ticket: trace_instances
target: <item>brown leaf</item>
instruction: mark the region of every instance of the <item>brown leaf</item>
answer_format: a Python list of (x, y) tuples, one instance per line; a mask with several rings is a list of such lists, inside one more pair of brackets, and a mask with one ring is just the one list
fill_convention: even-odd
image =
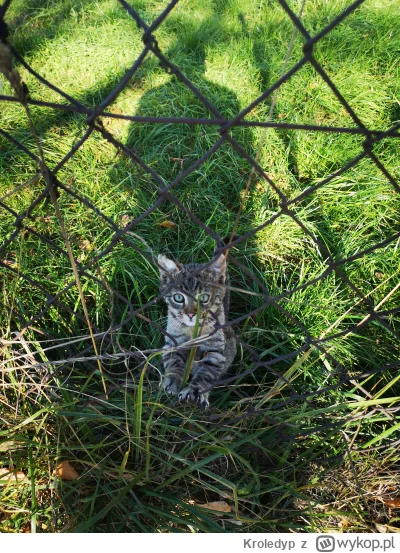
[(378, 524), (379, 523), (374, 523), (376, 530), (380, 533), (387, 533), (387, 529), (386, 525)]
[(87, 239), (84, 239), (80, 241), (79, 246), (80, 250), (87, 251), (85, 252), (89, 252), (92, 250), (93, 246)]
[[(17, 449), (21, 447), (24, 443), (24, 442), (16, 440), (7, 440), (1, 443), (0, 444), (0, 452), (6, 452), (6, 453)], [(5, 469), (0, 469), (0, 471), (3, 470)], [(1, 476), (1, 471), (0, 474)]]
[(26, 523), (22, 525), (19, 532), (22, 533), (31, 533), (31, 527), (29, 523)]
[(130, 223), (132, 219), (129, 215), (125, 214), (121, 216), (120, 220), (120, 224), (124, 226), (126, 226)]
[(225, 501), (213, 501), (215, 502), (211, 502), (204, 504), (198, 506), (200, 507), (211, 510), (216, 511), (227, 513), (231, 513), (232, 509)]
[(374, 525), (376, 529), (379, 533), (400, 533), (400, 528), (391, 526), (390, 525), (386, 525), (375, 523), (374, 524)]
[(171, 221), (167, 220), (165, 220), (160, 223), (160, 226), (164, 228), (168, 228), (171, 229), (175, 227), (175, 223)]
[(25, 475), (22, 471), (14, 471), (9, 468), (0, 468), (0, 485), (7, 485), (25, 480), (26, 476)]
[(72, 467), (68, 461), (62, 461), (53, 472), (53, 476), (57, 476), (61, 478), (61, 480), (69, 481), (76, 480), (79, 476), (78, 472)]
[(339, 528), (347, 528), (353, 525), (352, 524), (348, 519), (342, 518), (338, 524)]
[(171, 159), (171, 161), (180, 163), (181, 168), (183, 168), (184, 159), (180, 158), (177, 158), (173, 157), (169, 159)]
[(390, 499), (383, 499), (383, 502), (389, 507), (393, 509), (397, 509), (400, 508), (400, 497), (396, 497), (398, 498)]

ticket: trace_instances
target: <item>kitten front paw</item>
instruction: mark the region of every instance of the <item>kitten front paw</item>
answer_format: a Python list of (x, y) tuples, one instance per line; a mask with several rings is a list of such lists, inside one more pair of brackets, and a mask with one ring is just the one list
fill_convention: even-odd
[(205, 409), (209, 408), (209, 403), (208, 399), (209, 393), (203, 393), (199, 392), (198, 388), (193, 387), (189, 386), (180, 392), (178, 397), (180, 402), (189, 402), (195, 404), (197, 404), (200, 408)]
[(171, 396), (172, 396), (177, 394), (180, 387), (180, 382), (175, 378), (171, 376), (165, 376), (163, 381), (162, 386), (167, 394)]

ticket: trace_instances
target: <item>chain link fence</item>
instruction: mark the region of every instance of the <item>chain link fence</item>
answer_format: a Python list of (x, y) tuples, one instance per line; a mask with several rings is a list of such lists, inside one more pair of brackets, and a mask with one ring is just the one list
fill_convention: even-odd
[[(316, 236), (302, 220), (295, 207), (366, 158), (375, 165), (396, 193), (400, 192), (399, 184), (375, 152), (378, 144), (387, 139), (398, 141), (400, 122), (385, 130), (368, 129), (314, 54), (316, 45), (362, 4), (364, 0), (355, 1), (313, 37), (302, 23), (301, 12), (297, 15), (286, 0), (277, 0), (292, 22), (294, 31), (291, 46), (296, 35), (303, 39), (302, 57), (290, 68), (287, 60), (281, 76), (250, 104), (227, 120), (216, 107), (162, 50), (157, 41), (157, 31), (178, 4), (178, 0), (173, 0), (152, 23), (148, 23), (126, 0), (118, 0), (142, 33), (143, 49), (112, 91), (93, 109), (65, 92), (30, 66), (13, 46), (13, 37), (9, 35), (5, 17), (12, 0), (6, 0), (0, 8), (0, 70), (11, 85), (14, 95), (0, 95), (0, 105), (12, 102), (20, 104), (25, 111), (27, 126), (36, 146), (34, 150), (27, 147), (10, 133), (0, 128), (0, 135), (21, 151), (36, 168), (24, 183), (0, 197), (2, 215), (12, 219), (14, 228), (8, 236), (3, 236), (0, 251), (0, 264), (4, 275), (11, 275), (39, 297), (35, 311), (19, 307), (18, 301), (7, 307), (12, 339), (3, 343), (17, 343), (28, 329), (47, 345), (44, 350), (51, 360), (43, 361), (41, 349), (32, 354), (28, 364), (36, 371), (51, 371), (84, 366), (102, 377), (105, 365), (122, 361), (129, 370), (130, 363), (141, 370), (148, 363), (157, 369), (161, 364), (160, 356), (153, 357), (162, 347), (141, 352), (134, 346), (130, 348), (120, 344), (117, 337), (122, 329), (129, 335), (140, 318), (142, 333), (151, 328), (161, 336), (168, 334), (162, 324), (151, 319), (151, 309), (162, 296), (147, 298), (139, 307), (108, 281), (101, 268), (102, 259), (115, 255), (117, 245), (132, 249), (158, 271), (154, 248), (141, 232), (141, 223), (163, 205), (171, 205), (178, 209), (206, 236), (218, 243), (222, 239), (212, 226), (199, 218), (177, 194), (182, 182), (227, 144), (249, 164), (249, 174), (243, 197), (248, 193), (257, 178), (265, 181), (278, 197), (278, 209), (270, 218), (245, 232), (235, 232), (240, 221), (243, 205), (237, 210), (230, 240), (218, 249), (219, 254), (229, 252), (229, 261), (236, 274), (241, 274), (246, 285), (231, 283), (232, 296), (240, 288), (245, 297), (256, 297), (258, 303), (220, 326), (234, 328), (243, 355), (248, 361), (245, 369), (237, 369), (241, 362), (234, 363), (234, 369), (220, 381), (219, 385), (230, 386), (255, 374), (271, 375), (270, 396), (245, 403), (247, 409), (231, 421), (263, 413), (263, 404), (269, 397), (276, 397), (272, 409), (280, 410), (299, 400), (314, 405), (319, 396), (350, 383), (359, 388), (362, 397), (371, 398), (358, 382), (372, 375), (392, 370), (400, 365), (393, 359), (379, 366), (349, 370), (331, 350), (336, 340), (364, 332), (367, 326), (379, 324), (397, 342), (400, 338), (394, 319), (400, 308), (383, 309), (356, 285), (346, 271), (347, 266), (399, 240), (400, 232), (345, 258), (333, 256), (324, 242)], [(234, 128), (278, 129), (318, 133), (352, 134), (363, 138), (362, 149), (341, 168), (291, 198), (260, 162), (257, 154), (252, 155), (233, 135)], [(61, 170), (74, 161), (75, 155), (96, 132), (147, 176), (157, 196), (155, 201), (145, 207), (139, 215), (121, 225), (105, 213), (77, 187), (72, 187), (60, 177)], [(282, 289), (279, 295), (270, 294), (267, 280), (262, 278), (236, 253), (259, 233), (281, 218), (291, 221), (315, 247), (324, 263), (324, 270), (304, 283)], [(192, 129), (199, 125), (215, 127), (221, 136), (202, 155), (168, 182), (132, 148), (106, 129), (103, 118), (122, 119), (137, 124), (186, 126)], [(263, 122), (246, 119), (254, 109), (267, 100), (273, 99), (281, 87), (307, 64), (311, 65), (350, 117), (351, 125), (344, 127), (282, 122), (273, 118), (274, 100), (271, 105), (270, 117)], [(210, 114), (209, 118), (130, 115), (115, 113), (109, 109), (139, 71), (150, 54), (154, 55), (163, 69), (190, 90)], [(362, 311), (359, 321), (339, 331), (329, 330), (318, 336), (312, 335), (305, 324), (287, 308), (287, 301), (298, 293), (319, 283), (332, 275), (347, 287)], [(31, 106), (84, 115), (87, 129), (58, 163), (51, 164), (35, 127)], [(266, 356), (243, 338), (240, 330), (245, 321), (268, 309), (274, 309), (284, 317), (288, 325), (302, 335), (302, 344), (283, 355)], [(18, 257), (18, 238), (32, 236), (36, 245), (54, 251), (65, 270), (65, 286), (55, 293), (47, 284), (6, 260), (11, 251)], [(92, 252), (84, 263), (76, 253), (64, 222), (60, 199), (79, 204), (108, 230), (107, 245), (100, 251)], [(297, 387), (286, 370), (312, 354), (324, 360), (329, 368), (326, 386)], [(111, 312), (117, 303), (123, 306), (124, 317), (106, 328), (97, 322), (83, 282), (109, 297)], [(51, 322), (53, 309), (78, 322), (82, 329), (89, 329), (85, 347), (80, 339), (53, 335)], [(38, 207), (44, 205), (59, 224), (65, 247), (34, 227)], [(22, 68), (59, 96), (61, 102), (50, 102), (33, 97), (19, 75), (18, 68)], [(30, 186), (35, 192), (35, 197), (28, 206), (18, 211), (9, 206), (9, 200)], [(17, 348), (14, 359), (27, 363), (27, 354)], [(321, 429), (342, 423), (331, 423), (322, 416)], [(318, 428), (302, 428), (299, 435), (317, 432)], [(71, 300), (71, 290), (79, 293), (80, 303)], [(111, 388), (103, 377), (104, 394), (110, 394)], [(205, 416), (218, 423), (219, 415), (212, 412)], [(102, 351), (105, 346), (112, 348), (110, 353)], [(289, 437), (282, 431), (281, 439)]]

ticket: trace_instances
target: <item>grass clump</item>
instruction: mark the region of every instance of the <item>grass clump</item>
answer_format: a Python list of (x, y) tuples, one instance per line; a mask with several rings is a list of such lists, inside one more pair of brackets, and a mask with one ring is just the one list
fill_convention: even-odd
[[(325, 179), (363, 151), (363, 136), (342, 133), (339, 128), (356, 126), (353, 119), (309, 63), (280, 88), (272, 117), (277, 122), (328, 125), (338, 130), (327, 133), (237, 126), (231, 133), (248, 154), (255, 157), (286, 198), (293, 200), (310, 188), (314, 190), (292, 203), (290, 213), (279, 214), (282, 199), (266, 181), (256, 176), (248, 194), (244, 193), (251, 165), (227, 142), (171, 189), (179, 202), (222, 236), (229, 234), (241, 208), (237, 235), (262, 227), (232, 252), (242, 267), (231, 262), (232, 296), (231, 319), (242, 318), (235, 330), (243, 343), (228, 384), (212, 392), (212, 408), (208, 414), (169, 402), (160, 392), (163, 307), (157, 301), (159, 272), (150, 259), (161, 252), (185, 262), (210, 259), (215, 243), (175, 203), (165, 200), (134, 226), (123, 242), (113, 240), (115, 231), (141, 215), (157, 201), (160, 184), (96, 131), (57, 173), (62, 185), (58, 202), (80, 277), (98, 354), (94, 350), (57, 217), (50, 201), (37, 204), (14, 237), (16, 217), (27, 209), (44, 188), (41, 180), (10, 193), (36, 174), (35, 162), (0, 134), (0, 233), (5, 245), (0, 257), (1, 306), (1, 392), (0, 469), (10, 470), (0, 501), (1, 531), (194, 532), (372, 531), (378, 526), (398, 530), (398, 516), (387, 507), (398, 492), (398, 345), (393, 333), (398, 327), (398, 195), (389, 180), (368, 157), (324, 185)], [(235, 116), (280, 76), (293, 26), (277, 2), (179, 2), (155, 33), (161, 49), (227, 119)], [(112, 0), (50, 3), (14, 0), (7, 14), (11, 42), (34, 69), (89, 108), (103, 102), (142, 50), (141, 36), (128, 14)], [(395, 93), (400, 84), (397, 60), (400, 40), (393, 30), (397, 6), (368, 0), (316, 45), (314, 54), (368, 129), (386, 130), (400, 119)], [(133, 122), (109, 116), (100, 118), (106, 130), (137, 153), (168, 185), (220, 140), (219, 129), (212, 125)], [(115, 115), (216, 118), (177, 77), (164, 72), (154, 55), (150, 54), (108, 110)], [(32, 105), (32, 118), (49, 167), (57, 165), (87, 130), (86, 116)], [(24, 109), (18, 103), (2, 102), (1, 128), (37, 154)], [(302, 19), (312, 35), (317, 33), (348, 5), (344, 2), (306, 2)], [(33, 99), (64, 103), (62, 96), (41, 83), (16, 63)], [(396, 139), (384, 139), (373, 151), (395, 179), (399, 175)], [(157, 2), (133, 2), (133, 7), (150, 23), (168, 3)], [(67, 459), (80, 474), (76, 481), (62, 481), (57, 476), (57, 464)], [(258, 123), (267, 120), (271, 98), (255, 106), (247, 118)], [(220, 516), (201, 506), (212, 501), (225, 501), (229, 511)], [(296, 36), (288, 67), (300, 60), (302, 41)], [(384, 315), (365, 324), (372, 306)], [(337, 263), (341, 271), (326, 273), (327, 262)], [(1, 81), (2, 94), (13, 94), (7, 82)], [(265, 299), (265, 289), (279, 300), (273, 304)], [(342, 262), (365, 250), (362, 258)]]

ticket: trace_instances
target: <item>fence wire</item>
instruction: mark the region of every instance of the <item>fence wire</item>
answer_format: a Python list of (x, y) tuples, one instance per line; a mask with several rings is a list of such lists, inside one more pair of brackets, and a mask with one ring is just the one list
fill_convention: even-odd
[[(112, 353), (99, 353), (101, 343), (115, 344), (115, 333), (123, 328), (129, 333), (135, 318), (139, 317), (162, 334), (167, 335), (165, 328), (145, 315), (147, 310), (161, 299), (161, 295), (152, 298), (138, 308), (117, 289), (113, 289), (101, 273), (99, 261), (112, 254), (118, 243), (132, 248), (151, 263), (157, 265), (152, 252), (136, 243), (130, 236), (136, 231), (141, 242), (139, 224), (163, 205), (169, 203), (185, 213), (192, 223), (217, 242), (222, 240), (214, 229), (203, 221), (180, 200), (176, 192), (184, 179), (203, 164), (224, 145), (228, 144), (249, 163), (253, 174), (267, 182), (279, 199), (279, 210), (266, 221), (235, 237), (217, 250), (221, 253), (229, 252), (230, 263), (256, 286), (257, 292), (249, 285), (247, 292), (261, 297), (262, 303), (255, 308), (215, 328), (234, 326), (236, 330), (244, 320), (274, 306), (304, 337), (304, 344), (287, 354), (268, 359), (237, 335), (238, 342), (251, 360), (250, 368), (225, 376), (218, 384), (229, 385), (261, 369), (286, 386), (289, 393), (268, 408), (278, 410), (296, 401), (314, 402), (320, 395), (339, 388), (348, 382), (361, 388), (358, 382), (372, 375), (395, 369), (400, 365), (397, 361), (359, 372), (349, 371), (331, 352), (329, 344), (338, 338), (360, 332), (365, 326), (377, 323), (393, 336), (393, 340), (400, 340), (400, 335), (389, 318), (399, 312), (399, 307), (384, 310), (354, 284), (346, 272), (345, 266), (399, 240), (400, 232), (346, 258), (333, 257), (324, 243), (313, 234), (295, 211), (296, 206), (303, 200), (367, 158), (377, 167), (396, 193), (400, 192), (399, 184), (374, 151), (376, 145), (385, 139), (397, 140), (400, 136), (400, 122), (386, 130), (368, 129), (314, 55), (316, 45), (365, 1), (356, 0), (313, 37), (285, 0), (277, 0), (304, 41), (301, 59), (283, 73), (279, 79), (232, 119), (226, 119), (216, 107), (162, 50), (157, 41), (157, 30), (174, 9), (179, 0), (173, 0), (150, 25), (126, 0), (118, 0), (142, 33), (143, 49), (115, 87), (102, 102), (92, 109), (65, 92), (33, 69), (13, 46), (5, 19), (12, 0), (6, 0), (0, 8), (0, 68), (16, 93), (12, 96), (0, 95), (0, 103), (13, 102), (21, 104), (25, 109), (37, 149), (33, 152), (5, 130), (0, 129), (0, 134), (36, 164), (37, 169), (26, 182), (7, 192), (0, 200), (0, 205), (14, 220), (14, 229), (0, 247), (0, 266), (24, 282), (27, 288), (38, 290), (47, 300), (35, 312), (27, 313), (14, 305), (11, 310), (16, 340), (27, 328), (46, 341), (45, 353), (63, 352), (44, 363), (39, 351), (28, 364), (38, 369), (75, 367), (78, 362), (96, 371), (99, 362), (135, 359), (142, 365), (154, 351), (136, 351), (120, 347)], [(308, 132), (352, 134), (363, 137), (362, 149), (355, 157), (327, 177), (290, 198), (256, 158), (252, 157), (232, 135), (234, 127), (278, 129)], [(61, 180), (60, 172), (94, 133), (98, 133), (108, 142), (149, 176), (157, 192), (157, 199), (125, 226), (120, 226), (82, 193)], [(325, 267), (320, 275), (274, 296), (270, 294), (266, 283), (254, 274), (251, 268), (237, 259), (232, 249), (247, 242), (258, 233), (282, 217), (290, 217), (319, 252)], [(138, 124), (207, 125), (218, 129), (220, 137), (202, 156), (168, 182), (133, 149), (105, 128), (102, 122), (103, 117), (127, 120)], [(307, 64), (312, 66), (351, 118), (352, 126), (346, 127), (293, 123), (270, 120), (264, 122), (247, 120), (247, 116)], [(169, 117), (119, 114), (108, 111), (150, 54), (156, 56), (162, 68), (185, 85), (210, 113), (210, 117)], [(319, 336), (313, 336), (302, 321), (285, 308), (285, 302), (295, 294), (333, 275), (346, 284), (363, 307), (363, 320), (349, 328)], [(103, 250), (91, 255), (85, 264), (68, 251), (68, 237), (64, 228), (65, 248), (60, 247), (55, 241), (33, 228), (36, 207), (46, 202), (53, 202), (55, 213), (59, 212), (58, 198), (62, 194), (81, 204), (112, 231), (111, 239)], [(50, 293), (45, 284), (7, 262), (4, 256), (16, 243), (21, 234), (32, 235), (75, 267), (74, 276), (57, 294)], [(61, 161), (54, 165), (46, 160), (30, 114), (30, 105), (84, 115), (87, 129)], [(126, 318), (106, 330), (94, 324), (88, 313), (72, 307), (64, 299), (68, 292), (78, 286), (83, 276), (126, 307)], [(332, 369), (333, 384), (298, 393), (291, 380), (278, 371), (283, 362), (294, 361), (311, 350), (316, 351), (328, 361)], [(64, 311), (84, 325), (89, 324), (92, 335), (86, 347), (82, 347), (82, 337), (59, 339), (51, 334), (48, 315), (51, 308)], [(13, 67), (22, 67), (45, 86), (58, 94), (63, 100), (58, 103), (33, 98)], [(8, 200), (33, 184), (40, 186), (40, 191), (30, 205), (19, 212), (8, 205)], [(263, 413), (262, 403), (247, 403), (247, 411), (231, 421)], [(333, 426), (329, 421), (321, 420), (321, 426), (300, 431), (302, 436)], [(28, 363), (27, 354), (16, 354), (16, 361)], [(209, 419), (217, 423), (224, 418), (212, 412)], [(111, 390), (105, 384), (105, 394)], [(282, 433), (281, 438), (293, 438)]]

